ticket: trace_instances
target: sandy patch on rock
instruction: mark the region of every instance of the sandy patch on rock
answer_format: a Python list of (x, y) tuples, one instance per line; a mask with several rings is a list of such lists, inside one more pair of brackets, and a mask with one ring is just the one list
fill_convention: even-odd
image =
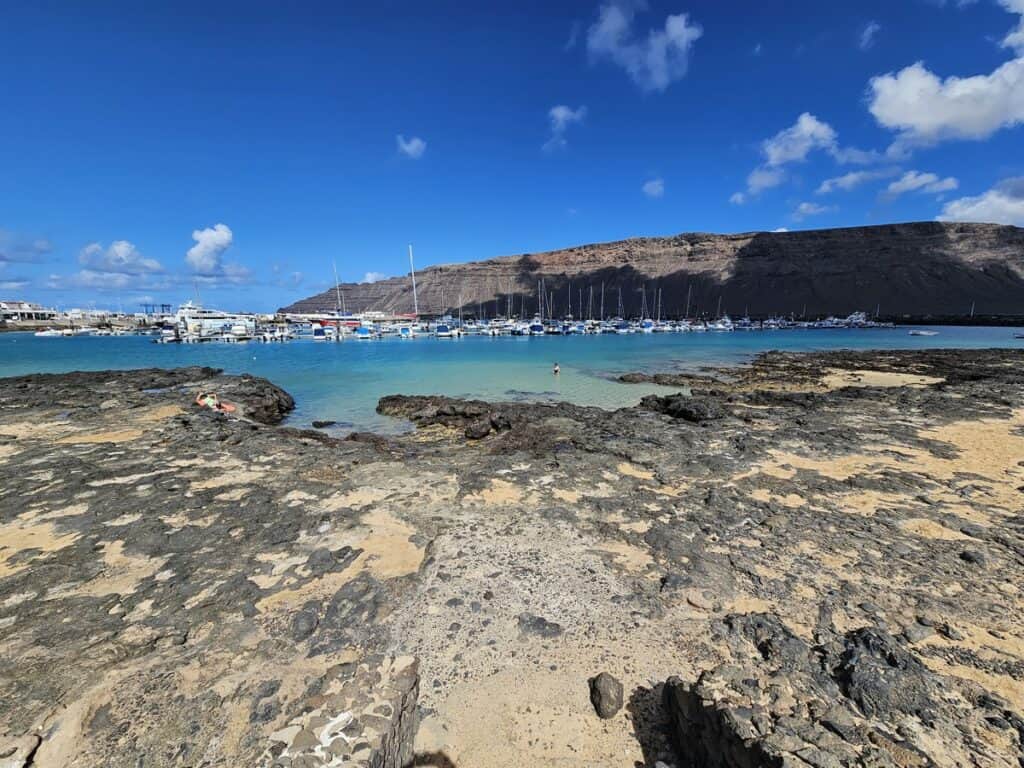
[(906, 531), (925, 538), (950, 541), (968, 539), (969, 537), (965, 535), (926, 518), (912, 518), (899, 522), (900, 527)]
[(103, 543), (102, 557), (105, 568), (99, 576), (60, 595), (62, 597), (69, 594), (92, 597), (98, 597), (114, 594), (125, 595), (133, 593), (139, 586), (142, 581), (158, 573), (168, 558), (164, 557), (153, 558), (124, 552), (124, 540)]
[(889, 371), (833, 369), (827, 369), (826, 375), (822, 376), (822, 383), (826, 388), (831, 390), (846, 387), (904, 387), (919, 388), (943, 382), (943, 378), (932, 377), (915, 374), (893, 372)]
[(37, 550), (41, 553), (55, 552), (72, 544), (80, 537), (77, 532), (59, 533), (52, 522), (29, 522), (16, 520), (0, 526), (0, 579), (29, 567), (33, 558), (26, 558), (17, 563), (10, 562), (16, 555), (26, 550)]
[[(363, 516), (360, 527), (300, 538), (302, 545), (312, 550), (323, 546), (333, 550), (346, 546), (363, 550), (353, 563), (342, 571), (328, 573), (291, 589), (283, 589), (257, 601), (257, 608), (263, 613), (282, 607), (296, 606), (314, 597), (329, 597), (364, 570), (379, 579), (387, 579), (403, 577), (417, 572), (424, 558), (425, 550), (410, 541), (416, 530), (392, 515), (385, 509), (375, 509)], [(271, 573), (249, 578), (263, 588), (272, 588), (280, 583), (285, 571), (292, 567), (306, 562), (307, 555), (261, 555), (260, 560), (276, 563)]]
[(1018, 712), (1024, 709), (1024, 682), (1014, 679), (1007, 675), (1001, 675), (988, 672), (969, 666), (950, 663), (943, 658), (932, 656), (924, 656), (923, 661), (930, 669), (941, 674), (957, 677), (973, 681), (1007, 699)]
[(644, 764), (644, 757), (625, 708), (610, 720), (602, 720), (596, 716), (589, 701), (585, 671), (560, 667), (556, 672), (546, 669), (527, 670), (515, 668), (500, 671), (482, 680), (463, 683), (452, 688), (435, 713), (424, 720), (416, 737), (416, 753), (442, 753), (460, 768), (490, 768), (494, 766), (571, 766), (586, 768), (602, 765), (625, 765)]
[(205, 479), (193, 481), (190, 487), (192, 492), (219, 488), (231, 485), (246, 485), (251, 484), (265, 476), (266, 472), (246, 469), (235, 469), (221, 470), (215, 466), (211, 466), (208, 475)]
[(355, 562), (355, 567), (367, 570), (378, 578), (395, 578), (415, 573), (419, 568), (424, 556), (424, 550), (412, 543), (410, 539), (415, 533), (415, 529), (394, 517), (384, 509), (377, 509), (363, 517), (362, 524), (369, 529), (369, 533), (355, 544), (364, 551)]
[(615, 565), (631, 573), (639, 575), (645, 575), (649, 578), (657, 578), (657, 574), (649, 570), (655, 563), (649, 552), (624, 542), (614, 541), (603, 541), (595, 548), (596, 552), (610, 555), (612, 560)]
[(509, 481), (498, 479), (492, 479), (488, 487), (475, 494), (466, 495), (463, 500), (464, 505), (481, 503), (489, 506), (513, 504), (520, 502), (523, 498), (523, 488)]
[(169, 404), (147, 409), (142, 413), (134, 418), (134, 421), (138, 423), (152, 423), (184, 413), (183, 409), (179, 405)]
[(560, 489), (554, 489), (551, 494), (557, 499), (572, 504), (578, 503), (581, 497), (581, 493), (577, 491), (572, 491)]
[(773, 502), (789, 508), (798, 508), (805, 505), (808, 502), (801, 496), (794, 493), (790, 493), (782, 495), (773, 494), (767, 489), (760, 488), (753, 491), (750, 495), (754, 500), (765, 503)]
[(620, 474), (645, 480), (651, 480), (655, 478), (653, 472), (648, 471), (627, 462), (622, 462), (617, 465), (617, 470)]

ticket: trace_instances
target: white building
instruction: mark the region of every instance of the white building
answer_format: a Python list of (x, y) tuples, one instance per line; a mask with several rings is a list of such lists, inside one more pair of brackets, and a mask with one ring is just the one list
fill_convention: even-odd
[(0, 321), (8, 322), (29, 321), (53, 321), (57, 315), (56, 311), (31, 302), (19, 301), (0, 301)]

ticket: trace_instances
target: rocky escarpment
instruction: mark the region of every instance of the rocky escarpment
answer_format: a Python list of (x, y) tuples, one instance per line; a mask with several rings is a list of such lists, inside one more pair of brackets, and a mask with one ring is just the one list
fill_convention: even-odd
[[(1019, 716), (1024, 709), (1024, 464), (1024, 352), (1009, 350), (764, 355), (748, 367), (694, 379), (637, 407), (608, 411), (565, 404), (489, 403), (432, 397), (382, 399), (380, 409), (415, 423), (409, 434), (336, 440), (321, 433), (268, 425), (244, 414), (278, 414), (289, 402), (263, 381), (204, 369), (86, 374), (0, 381), (0, 758), (13, 766), (350, 765), (648, 765), (1011, 765), (1022, 757)], [(241, 406), (231, 415), (196, 406), (195, 394), (211, 390)]]
[[(653, 315), (660, 291), (661, 316), (728, 313), (817, 315), (879, 310), (887, 316), (936, 314), (946, 316), (977, 314), (1020, 314), (1024, 305), (1024, 229), (992, 224), (920, 222), (855, 228), (723, 235), (694, 233), (585, 245), (548, 252), (429, 267), (416, 272), (420, 312), (430, 314), (461, 309), (473, 315), (532, 314), (538, 311), (538, 286), (542, 280), (546, 314), (598, 317), (603, 305), (606, 318), (618, 312), (620, 291), (624, 315), (638, 316), (646, 299), (648, 313)], [(348, 311), (413, 312), (412, 282), (407, 275), (368, 284), (344, 284), (281, 309), (287, 312), (324, 312), (338, 308), (340, 294)]]

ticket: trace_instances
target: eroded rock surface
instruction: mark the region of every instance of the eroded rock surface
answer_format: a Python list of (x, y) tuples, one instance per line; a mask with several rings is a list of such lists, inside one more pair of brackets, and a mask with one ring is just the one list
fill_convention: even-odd
[[(270, 425), (291, 407), (290, 398), (266, 382), (204, 369), (85, 374), (0, 380), (0, 758), (38, 766), (308, 765), (414, 761), (428, 766), (684, 764), (675, 737), (679, 707), (664, 707), (665, 690), (682, 694), (743, 746), (829, 766), (868, 753), (901, 765), (1012, 765), (1020, 756), (1019, 715), (1024, 708), (1024, 353), (996, 350), (767, 355), (747, 368), (685, 383), (716, 418), (695, 420), (647, 406), (610, 412), (565, 404), (489, 403), (402, 396), (382, 399), (379, 410), (413, 420), (417, 430), (395, 438), (358, 434), (341, 441), (321, 433)], [(586, 681), (600, 669), (624, 683), (624, 708), (606, 720), (595, 717)], [(230, 416), (195, 407), (195, 394), (212, 390), (241, 407)], [(788, 752), (769, 752), (771, 734), (802, 740)], [(421, 724), (411, 743), (414, 699)]]
[(880, 627), (864, 627), (839, 636), (828, 636), (816, 647), (798, 638), (773, 615), (748, 614), (728, 616), (716, 632), (721, 648), (731, 654), (731, 661), (703, 673), (694, 684), (670, 677), (664, 689), (665, 705), (671, 715), (681, 758), (688, 765), (728, 768), (798, 765), (849, 766), (985, 765), (1012, 768), (1021, 763), (1024, 722), (1005, 700), (973, 682), (934, 673), (899, 640)]

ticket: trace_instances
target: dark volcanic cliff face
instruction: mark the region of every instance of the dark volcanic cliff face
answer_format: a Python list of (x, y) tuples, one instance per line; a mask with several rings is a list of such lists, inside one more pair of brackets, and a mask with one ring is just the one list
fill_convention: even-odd
[[(556, 251), (431, 267), (417, 272), (419, 307), (423, 314), (459, 309), (491, 317), (507, 312), (510, 299), (515, 314), (537, 312), (537, 283), (543, 278), (546, 292), (554, 297), (555, 315), (566, 314), (571, 283), (572, 314), (598, 316), (603, 284), (605, 316), (616, 313), (620, 288), (626, 314), (639, 314), (644, 290), (651, 313), (660, 288), (664, 316), (683, 315), (689, 295), (689, 314), (715, 313), (720, 300), (723, 312), (760, 314), (842, 313), (880, 308), (883, 314), (968, 314), (973, 302), (979, 314), (1018, 314), (1024, 311), (1024, 228), (989, 224), (921, 222), (905, 224), (796, 232), (723, 235), (696, 233), (586, 245)], [(404, 276), (369, 284), (345, 284), (340, 287), (348, 310), (413, 311), (411, 280)], [(334, 288), (281, 309), (286, 312), (333, 311), (338, 303)]]

